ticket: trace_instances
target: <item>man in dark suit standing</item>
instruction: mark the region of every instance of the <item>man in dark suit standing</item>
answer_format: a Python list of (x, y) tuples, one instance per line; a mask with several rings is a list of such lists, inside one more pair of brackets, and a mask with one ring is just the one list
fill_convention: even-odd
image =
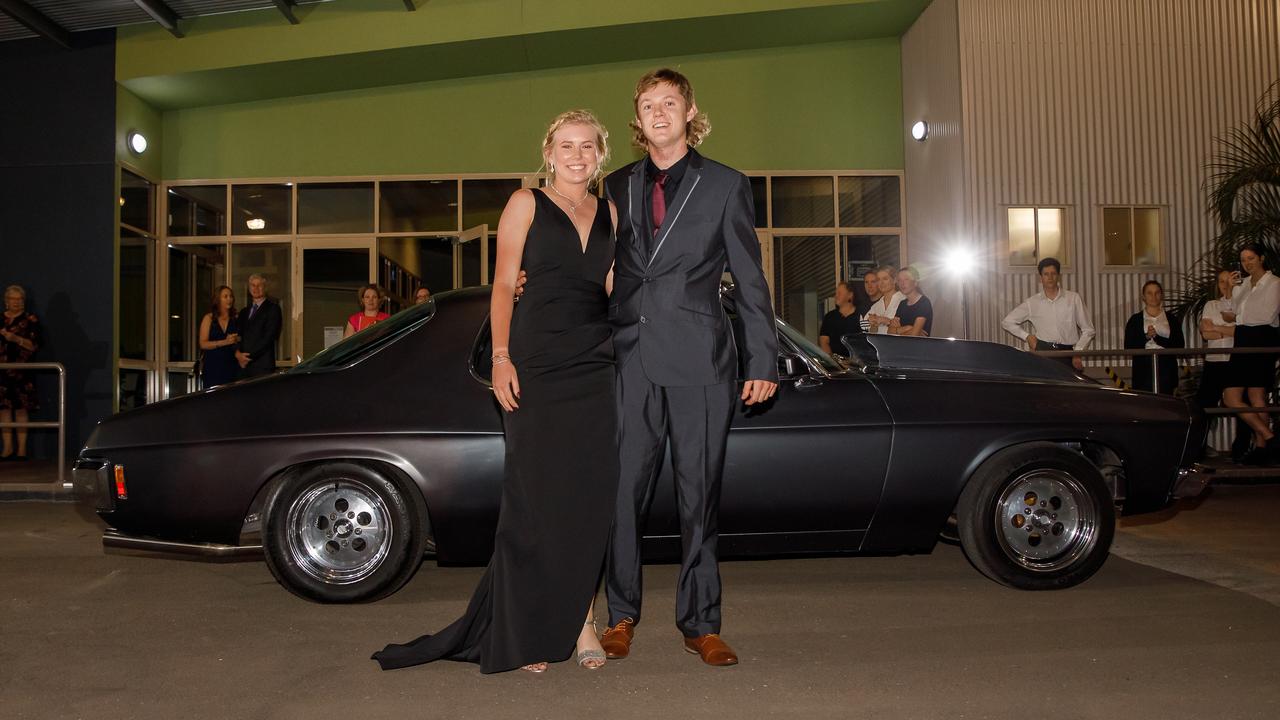
[[(741, 173), (701, 156), (691, 146), (699, 144), (711, 128), (696, 106), (689, 80), (673, 69), (659, 69), (644, 76), (637, 85), (634, 101), (633, 141), (648, 152), (646, 158), (613, 172), (605, 181), (607, 195), (617, 207), (617, 248), (610, 308), (618, 373), (621, 477), (606, 577), (611, 623), (601, 642), (610, 658), (627, 656), (641, 607), (640, 536), (668, 441), (671, 445), (683, 548), (677, 592), (677, 626), (685, 637), (685, 648), (710, 665), (734, 665), (738, 656), (719, 638), (721, 589), (717, 558), (720, 488), (728, 431), (737, 401), (752, 405), (771, 399), (777, 387), (777, 336), (769, 292), (762, 272), (750, 183)], [(742, 320), (745, 384), (740, 394), (736, 391), (737, 357), (733, 332), (719, 300), (721, 277), (726, 269), (735, 277), (737, 313)]]
[(241, 369), (241, 376), (246, 378), (275, 373), (276, 347), (282, 326), (282, 314), (279, 304), (268, 297), (266, 279), (261, 274), (252, 274), (248, 280), (250, 302), (239, 314), (238, 323), (241, 335), (236, 357)]

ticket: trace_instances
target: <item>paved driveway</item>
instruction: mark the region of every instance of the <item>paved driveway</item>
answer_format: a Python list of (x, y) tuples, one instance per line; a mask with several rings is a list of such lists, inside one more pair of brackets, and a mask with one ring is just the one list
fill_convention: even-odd
[[(724, 562), (726, 637), (744, 658), (737, 668), (711, 669), (682, 651), (673, 622), (675, 566), (646, 567), (647, 611), (631, 658), (591, 673), (564, 662), (540, 677), (519, 672), (482, 677), (473, 666), (449, 663), (384, 673), (367, 657), (373, 649), (441, 627), (461, 612), (481, 569), (424, 567), (408, 587), (373, 605), (325, 606), (298, 600), (277, 586), (261, 562), (213, 563), (102, 552), (98, 527), (66, 503), (0, 503), (0, 718), (602, 718), (1127, 718), (1280, 718), (1280, 607), (1265, 599), (1280, 572), (1279, 486), (1224, 488), (1203, 503), (1138, 524), (1126, 523), (1119, 546), (1142, 563), (1114, 555), (1097, 577), (1076, 589), (1050, 593), (1013, 592), (987, 581), (969, 566), (958, 548), (941, 544), (932, 555)], [(1210, 582), (1144, 564), (1166, 565)]]

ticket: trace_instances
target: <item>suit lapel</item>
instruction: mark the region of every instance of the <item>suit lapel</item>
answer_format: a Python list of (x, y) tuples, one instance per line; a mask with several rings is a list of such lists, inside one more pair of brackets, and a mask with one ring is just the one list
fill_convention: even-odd
[(678, 221), (681, 213), (700, 181), (702, 165), (701, 157), (692, 147), (689, 151), (690, 156), (688, 165), (675, 198), (668, 206), (668, 214), (659, 230), (659, 240), (648, 262), (650, 267), (661, 250), (672, 229)]
[(641, 225), (638, 221), (639, 213), (644, 213), (643, 202), (644, 174), (645, 160), (635, 163), (628, 180), (628, 217), (632, 230), (632, 238), (631, 245), (637, 252), (641, 252), (642, 245), (640, 241)]

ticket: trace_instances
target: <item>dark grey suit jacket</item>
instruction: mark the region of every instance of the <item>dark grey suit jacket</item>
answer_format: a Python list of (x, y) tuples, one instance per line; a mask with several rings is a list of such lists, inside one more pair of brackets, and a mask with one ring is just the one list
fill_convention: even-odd
[(743, 340), (745, 379), (777, 380), (777, 337), (770, 295), (762, 272), (759, 245), (755, 232), (752, 193), (748, 179), (740, 173), (690, 150), (690, 160), (675, 197), (668, 200), (666, 217), (652, 243), (653, 253), (646, 258), (640, 236), (645, 227), (644, 159), (611, 173), (605, 180), (606, 193), (618, 209), (617, 248), (609, 316), (615, 327), (614, 340), (618, 364), (639, 360), (649, 381), (661, 386), (699, 386), (735, 381), (738, 365), (733, 330), (718, 298), (722, 274), (727, 268), (734, 278), (736, 304), (745, 336)]
[(269, 297), (264, 299), (260, 309), (249, 318), (252, 307), (252, 302), (240, 311), (238, 321), (241, 337), (238, 349), (251, 357), (249, 364), (242, 370), (242, 375), (249, 377), (275, 372), (276, 354), (276, 345), (282, 329), (282, 312), (278, 303)]

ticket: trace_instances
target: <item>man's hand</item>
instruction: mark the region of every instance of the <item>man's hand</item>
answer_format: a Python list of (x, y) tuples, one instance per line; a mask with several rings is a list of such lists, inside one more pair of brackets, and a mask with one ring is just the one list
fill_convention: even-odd
[(245, 353), (240, 351), (236, 351), (235, 356), (237, 361), (241, 368), (245, 368), (249, 363), (251, 359), (249, 355)]
[(1038, 342), (1038, 338), (1033, 334), (1029, 334), (1026, 340), (1029, 349), (1033, 351), (1037, 350)]
[(1083, 361), (1081, 356), (1072, 356), (1072, 365), (1077, 371), (1081, 371), (1083, 368)]
[(518, 302), (524, 291), (524, 286), (527, 281), (527, 273), (523, 270), (521, 270), (518, 275), (517, 280), (515, 284), (514, 301)]
[(774, 395), (777, 387), (777, 383), (765, 380), (749, 380), (744, 383), (741, 399), (748, 406), (764, 402)]

